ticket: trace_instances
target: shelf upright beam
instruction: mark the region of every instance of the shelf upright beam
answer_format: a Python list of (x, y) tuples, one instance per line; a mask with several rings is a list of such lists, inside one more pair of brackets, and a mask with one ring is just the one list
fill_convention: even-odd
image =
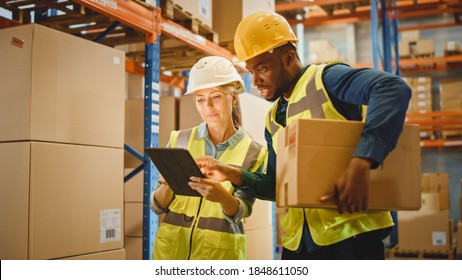
[(383, 47), (383, 63), (384, 71), (387, 72), (392, 73), (392, 67), (391, 46), (391, 42), (390, 25), (387, 8), (386, 0), (380, 0), (382, 24)]
[[(152, 22), (155, 28), (146, 33), (145, 58), (145, 71), (144, 69), (145, 81), (144, 110), (144, 147), (157, 147), (159, 138), (159, 128), (160, 72), (160, 20), (161, 16), (160, 5), (160, 0), (156, 0), (157, 7), (153, 9), (153, 15)], [(144, 181), (143, 204), (143, 237), (142, 244), (143, 250), (142, 255), (144, 260), (150, 260), (152, 256), (155, 237), (158, 227), (158, 217), (150, 210), (150, 196), (154, 188), (155, 182), (159, 174), (158, 172), (144, 150)]]
[(371, 17), (371, 30), (372, 46), (372, 50), (373, 68), (375, 69), (379, 69), (379, 56), (378, 33), (378, 25), (379, 27), (378, 20), (378, 0), (371, 0), (370, 19)]
[[(395, 75), (400, 76), (400, 65), (399, 46), (398, 26), (398, 20), (397, 18), (393, 18), (391, 21), (391, 25), (393, 40), (395, 56), (394, 62), (396, 67), (395, 71)], [(396, 2), (395, 2), (392, 4), (394, 8), (396, 6)], [(395, 12), (396, 11), (392, 11), (393, 15)]]
[[(159, 93), (160, 85), (159, 81), (160, 65), (160, 48), (159, 44), (150, 43), (146, 43), (145, 52), (145, 86), (144, 109), (144, 147), (158, 147), (159, 120)], [(143, 259), (147, 260), (151, 259), (155, 235), (158, 227), (158, 220), (156, 215), (150, 210), (150, 195), (153, 189), (159, 171), (157, 171), (145, 152), (144, 153), (144, 184), (143, 207)], [(159, 42), (160, 36), (155, 40)]]

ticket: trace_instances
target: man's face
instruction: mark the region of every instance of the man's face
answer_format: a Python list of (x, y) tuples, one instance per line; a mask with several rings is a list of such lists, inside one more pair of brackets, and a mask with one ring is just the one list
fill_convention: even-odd
[(258, 88), (260, 95), (269, 101), (273, 101), (280, 97), (286, 90), (289, 86), (292, 80), (288, 72), (284, 67), (281, 57), (275, 53), (266, 52), (246, 61), (246, 67), (253, 76), (253, 84)]

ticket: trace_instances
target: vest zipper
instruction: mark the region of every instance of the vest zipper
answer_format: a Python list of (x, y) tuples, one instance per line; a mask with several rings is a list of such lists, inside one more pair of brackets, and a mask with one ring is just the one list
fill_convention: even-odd
[(191, 229), (190, 238), (189, 251), (187, 260), (190, 260), (191, 253), (192, 249), (193, 235), (196, 224), (199, 218), (200, 210), (201, 210), (201, 206), (203, 198), (202, 196), (200, 199), (199, 206), (197, 211), (195, 220), (194, 221)]

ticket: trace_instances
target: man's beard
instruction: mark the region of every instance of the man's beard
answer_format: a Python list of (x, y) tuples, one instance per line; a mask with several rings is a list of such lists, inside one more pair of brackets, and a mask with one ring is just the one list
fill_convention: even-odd
[(287, 70), (281, 67), (281, 71), (280, 71), (276, 85), (278, 85), (275, 92), (273, 97), (269, 98), (264, 98), (268, 101), (274, 101), (280, 97), (287, 91), (290, 86), (292, 82), (292, 78)]

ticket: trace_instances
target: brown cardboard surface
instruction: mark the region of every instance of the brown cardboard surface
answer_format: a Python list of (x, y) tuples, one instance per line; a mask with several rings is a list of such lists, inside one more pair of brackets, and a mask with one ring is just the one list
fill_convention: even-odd
[(159, 135), (159, 147), (165, 147), (170, 139), (170, 133), (175, 130), (178, 130), (179, 124), (179, 98), (172, 96), (160, 96), (159, 119), (160, 126)]
[[(31, 142), (30, 177), (29, 259), (52, 259), (123, 248), (123, 154), (121, 148), (111, 148), (36, 142)], [(111, 239), (113, 233), (112, 229), (119, 232)]]
[(143, 250), (143, 246), (142, 244), (143, 238), (139, 237), (125, 237), (125, 241), (126, 259), (129, 260), (142, 260), (143, 258), (143, 254), (142, 256)]
[(197, 111), (195, 103), (194, 97), (191, 93), (190, 95), (184, 95), (180, 97), (179, 102), (179, 128), (180, 130), (194, 127), (198, 125), (202, 122), (202, 119)]
[[(136, 175), (126, 182), (124, 184), (124, 201), (127, 202), (143, 202), (144, 192), (144, 173), (145, 172), (141, 171), (136, 174)], [(134, 170), (130, 168), (126, 168), (125, 171), (125, 176), (129, 174), (129, 173)]]
[(126, 258), (126, 250), (124, 249), (119, 249), (115, 250), (107, 251), (95, 253), (76, 256), (64, 258), (59, 259), (62, 260), (125, 260)]
[[(136, 100), (125, 100), (125, 122), (124, 139), (124, 143), (130, 146), (143, 155), (144, 143), (144, 99), (138, 99)], [(124, 150), (124, 168), (135, 168), (143, 163), (128, 152)]]
[(422, 193), (437, 193), (439, 200), (439, 210), (450, 210), (449, 199), (449, 182), (448, 173), (423, 173), (422, 176), (421, 182)]
[[(138, 99), (136, 100), (125, 100), (125, 143), (132, 147), (140, 153), (144, 153), (144, 99)], [(178, 124), (179, 114), (178, 110), (179, 102), (178, 98), (173, 96), (161, 96), (159, 100), (159, 139), (158, 147), (165, 147), (169, 140), (171, 131), (178, 129)], [(124, 168), (135, 168), (141, 164), (141, 162), (125, 150), (124, 155)], [(193, 104), (195, 110), (195, 104)]]
[(125, 213), (124, 212), (125, 222), (125, 236), (130, 237), (142, 237), (143, 223), (143, 203), (137, 202), (127, 202), (124, 209)]
[[(298, 120), (287, 127), (279, 134), (276, 185), (276, 200), (277, 206), (306, 207), (324, 207), (328, 208), (337, 207), (332, 203), (321, 204), (318, 199), (327, 193), (334, 187), (335, 183), (345, 170), (357, 144), (364, 124), (360, 122), (351, 122), (327, 120), (305, 120)], [(397, 146), (387, 157), (381, 167), (370, 171), (371, 185), (369, 196), (369, 209), (406, 210), (419, 209), (421, 201), (420, 192), (421, 175), (420, 164), (420, 143), (418, 126), (406, 125), (399, 139)]]
[(259, 199), (258, 198), (253, 206), (252, 213), (249, 217), (244, 219), (244, 229), (245, 231), (263, 228), (272, 227), (272, 202), (268, 201), (264, 201)]
[(273, 240), (273, 228), (271, 227), (264, 228), (246, 231), (247, 241), (247, 260), (269, 260), (273, 259), (274, 249), (275, 246)]
[(443, 211), (398, 211), (398, 236), (399, 248), (403, 250), (449, 250), (451, 243), (449, 229), (449, 212), (445, 210)]
[(457, 225), (457, 249), (459, 252), (460, 255), (462, 252), (462, 220), (459, 220), (458, 224)]
[(211, 1), (189, 0), (172, 0), (173, 3), (180, 6), (183, 11), (187, 12), (192, 15), (192, 18), (198, 19), (206, 25), (212, 28), (212, 5), (217, 1)]
[[(0, 141), (34, 140), (116, 147), (123, 147), (123, 118), (125, 54), (121, 51), (36, 24), (30, 24), (0, 30), (0, 60), (5, 66), (0, 71), (0, 108)], [(19, 46), (11, 44), (13, 38), (24, 42)]]
[(29, 171), (30, 143), (26, 142), (13, 142), (9, 143), (0, 143), (0, 237), (0, 260), (17, 259), (28, 259), (28, 223), (29, 201)]
[(212, 9), (213, 23), (212, 27), (219, 35), (220, 42), (229, 42), (234, 40), (234, 34), (239, 23), (244, 17), (258, 11), (274, 11), (275, 5), (275, 0), (240, 0), (236, 1), (214, 1)]

